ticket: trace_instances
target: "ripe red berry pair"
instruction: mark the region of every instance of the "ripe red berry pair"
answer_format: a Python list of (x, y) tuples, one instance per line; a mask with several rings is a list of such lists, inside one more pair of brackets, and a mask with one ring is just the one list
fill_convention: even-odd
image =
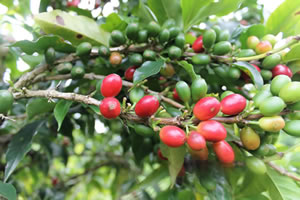
[(120, 76), (116, 74), (110, 74), (103, 79), (101, 87), (101, 94), (105, 97), (101, 102), (99, 107), (101, 113), (104, 117), (108, 119), (112, 119), (117, 117), (119, 116), (121, 111), (121, 107), (119, 101), (115, 98), (114, 97), (118, 95), (122, 88), (122, 80)]
[(246, 99), (242, 96), (238, 94), (232, 94), (225, 97), (220, 103), (216, 98), (212, 97), (206, 97), (199, 100), (194, 107), (193, 112), (196, 117), (200, 120), (203, 121), (208, 120), (216, 116), (220, 110), (225, 114), (228, 115), (234, 115), (238, 114), (244, 110), (245, 108), (247, 103)]

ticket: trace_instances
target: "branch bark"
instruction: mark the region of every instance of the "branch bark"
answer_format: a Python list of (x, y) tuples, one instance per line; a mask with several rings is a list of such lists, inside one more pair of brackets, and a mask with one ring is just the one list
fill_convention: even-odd
[(287, 176), (294, 180), (298, 182), (300, 182), (300, 178), (291, 173), (280, 167), (271, 162), (268, 162), (268, 165), (272, 168), (278, 172), (282, 175)]

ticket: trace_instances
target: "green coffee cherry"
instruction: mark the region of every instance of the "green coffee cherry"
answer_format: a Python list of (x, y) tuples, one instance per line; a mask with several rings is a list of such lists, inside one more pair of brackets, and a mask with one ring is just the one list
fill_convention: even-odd
[(133, 55), (132, 53), (129, 57), (129, 62), (133, 65), (140, 66), (143, 62), (143, 58), (141, 54), (135, 53)]
[(115, 31), (112, 31), (111, 36), (112, 41), (116, 44), (121, 45), (125, 44), (126, 40), (125, 36), (124, 35), (121, 31), (117, 30), (113, 30)]
[[(287, 107), (291, 110), (295, 110), (296, 111), (300, 110), (300, 101), (298, 102), (290, 105)], [(300, 113), (299, 111), (298, 113)]]
[(205, 54), (197, 54), (193, 56), (192, 59), (193, 64), (202, 65), (206, 65), (210, 63), (211, 61), (211, 59), (209, 55)]
[(254, 36), (250, 36), (249, 38), (248, 36), (247, 43), (248, 48), (255, 50), (257, 45), (260, 41), (258, 37)]
[(180, 58), (182, 54), (182, 50), (179, 48), (175, 46), (171, 46), (168, 51), (168, 55), (170, 59), (176, 59)]
[(170, 37), (170, 33), (168, 29), (164, 29), (160, 32), (159, 37), (159, 42), (162, 44), (166, 43), (166, 41), (167, 43)]
[(155, 37), (160, 33), (161, 29), (160, 25), (153, 21), (152, 21), (148, 24), (147, 28), (148, 34), (150, 37)]
[(107, 47), (102, 45), (102, 46), (99, 47), (98, 52), (99, 56), (106, 58), (108, 58), (110, 55), (110, 49)]
[(238, 57), (246, 57), (255, 56), (256, 54), (254, 50), (252, 49), (241, 49), (240, 52), (235, 56)]
[(241, 74), (241, 73), (240, 69), (239, 69), (235, 67), (230, 67), (229, 71), (228, 72), (228, 76), (233, 79), (236, 80), (238, 80), (240, 78)]
[(109, 46), (111, 47), (115, 47), (120, 46), (115, 42), (113, 41), (111, 37), (109, 39)]
[(265, 35), (262, 39), (262, 41), (269, 41), (274, 48), (275, 43), (276, 45), (277, 40), (275, 36), (271, 34), (269, 34)]
[(84, 42), (80, 44), (79, 44), (76, 49), (76, 55), (78, 56), (82, 56), (89, 55), (92, 49), (92, 45), (88, 42)]
[(223, 30), (225, 31), (221, 31), (218, 36), (217, 39), (218, 42), (223, 41), (228, 41), (230, 38), (230, 32), (227, 30)]
[(183, 49), (185, 44), (185, 37), (183, 33), (181, 33), (177, 35), (175, 39), (175, 46), (179, 47), (179, 48)]
[(258, 92), (253, 98), (254, 103), (255, 107), (259, 107), (261, 105), (264, 100), (272, 96), (272, 93), (270, 91), (266, 90), (262, 90)]
[(147, 30), (140, 30), (138, 33), (138, 37), (137, 41), (140, 43), (146, 43), (148, 40), (148, 34)]
[(206, 49), (210, 49), (214, 44), (216, 40), (216, 32), (212, 29), (208, 29), (210, 30), (206, 30), (203, 35), (203, 44)]
[(265, 116), (274, 116), (280, 113), (285, 107), (286, 106), (284, 102), (281, 98), (277, 97), (269, 97), (263, 101), (259, 107), (260, 112)]
[(233, 94), (234, 94), (234, 92), (227, 90), (229, 91), (224, 91), (221, 95), (221, 97), (220, 95), (221, 100), (225, 98), (225, 97), (230, 95)]
[(137, 40), (138, 36), (139, 29), (139, 25), (136, 23), (130, 23), (132, 24), (128, 24), (128, 26), (127, 26), (125, 31), (127, 38), (134, 41)]
[(56, 68), (57, 72), (60, 74), (67, 74), (71, 72), (72, 68), (72, 64), (68, 62), (64, 63), (60, 63)]
[(145, 50), (143, 54), (143, 58), (146, 60), (152, 60), (152, 61), (156, 59), (156, 53), (154, 51), (150, 50), (146, 49), (148, 50)]
[(298, 82), (294, 81), (296, 82), (291, 82), (287, 84), (283, 87), (281, 89), (279, 93), (279, 97), (283, 99), (285, 103), (290, 104), (296, 103), (296, 102), (300, 101), (300, 82)]
[(288, 134), (296, 137), (300, 137), (300, 120), (293, 120), (286, 122), (286, 124), (283, 130)]
[(164, 22), (163, 27), (164, 28), (169, 28), (177, 26), (176, 25), (176, 23), (174, 19), (170, 18), (171, 19), (168, 19)]
[(216, 55), (224, 55), (230, 52), (231, 52), (232, 48), (231, 44), (229, 43), (231, 42), (226, 41), (222, 41), (217, 43), (216, 43), (213, 48), (213, 53)]
[(164, 76), (164, 77), (168, 77), (168, 78), (173, 76), (175, 74), (175, 70), (172, 64), (168, 63), (167, 63), (163, 65), (160, 71), (160, 74)]
[(291, 82), (291, 78), (285, 75), (280, 75), (276, 76), (272, 81), (271, 84), (271, 88), (270, 88), (273, 95), (274, 95), (278, 96), (281, 89), (286, 85)]
[(263, 60), (262, 64), (262, 68), (268, 69), (272, 69), (273, 68), (278, 64), (280, 63), (281, 59), (281, 58), (280, 54), (273, 54), (269, 56), (268, 56)]
[[(277, 152), (277, 150), (275, 146), (271, 144), (267, 144), (267, 146), (269, 150), (267, 155), (265, 156), (272, 156), (276, 154)], [(277, 134), (277, 138), (278, 136), (280, 134)]]
[(52, 47), (49, 47), (45, 52), (45, 59), (47, 64), (52, 65), (54, 62), (56, 58), (55, 51), (56, 50)]
[(138, 87), (137, 87), (133, 89), (132, 89), (129, 94), (129, 98), (132, 103), (137, 103), (143, 96), (144, 98), (144, 90), (142, 88)]
[(71, 77), (74, 79), (80, 79), (84, 77), (85, 71), (84, 67), (80, 66), (74, 66), (71, 71)]
[(7, 90), (0, 90), (0, 112), (1, 114), (5, 114), (11, 109), (13, 104), (14, 98), (12, 94), (12, 93)]
[(250, 171), (251, 171), (256, 174), (260, 174), (261, 175), (266, 173), (267, 171), (267, 169), (265, 163), (261, 160), (253, 156), (251, 156), (246, 158), (246, 164)]
[(197, 79), (196, 79), (192, 82), (191, 89), (192, 100), (195, 102), (196, 102), (202, 98), (205, 97), (208, 88), (205, 79), (199, 78)]
[(212, 26), (212, 28), (216, 33), (217, 39), (218, 37), (219, 36), (221, 31), (221, 27), (217, 25), (213, 25), (215, 26)]
[(263, 79), (263, 80), (268, 81), (272, 79), (272, 72), (270, 70), (266, 70), (262, 69), (261, 72), (260, 72)]
[(191, 97), (191, 92), (190, 88), (187, 83), (183, 81), (178, 81), (180, 82), (177, 82), (176, 86), (176, 90), (180, 98), (183, 102), (188, 103), (190, 101)]
[(170, 35), (170, 39), (172, 39), (176, 38), (176, 37), (181, 31), (182, 30), (178, 27), (173, 27), (169, 28)]
[(152, 128), (146, 126), (141, 124), (135, 124), (134, 127), (135, 132), (140, 135), (146, 137), (150, 137), (154, 136), (155, 133)]

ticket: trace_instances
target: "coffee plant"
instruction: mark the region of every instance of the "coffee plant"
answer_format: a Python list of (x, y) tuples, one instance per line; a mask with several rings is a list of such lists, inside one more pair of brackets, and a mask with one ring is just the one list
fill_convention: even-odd
[[(0, 5), (7, 8), (7, 13), (0, 15), (3, 30), (13, 23), (10, 18), (19, 19), (20, 24), (32, 34), (33, 40), (14, 41), (12, 37), (1, 34), (0, 57), (1, 84), (0, 89), (0, 167), (1, 171), (0, 194), (2, 200), (30, 199), (34, 200), (59, 199), (142, 199), (241, 200), (295, 200), (300, 198), (300, 90), (300, 1), (286, 0), (265, 20), (262, 6), (254, 0), (223, 0), (213, 1), (179, 0), (140, 0), (120, 1), (113, 13), (105, 17), (104, 13), (111, 1), (79, 1), (40, 0), (39, 14), (33, 15), (34, 25), (30, 25), (25, 21), (32, 17), (28, 1), (18, 1), (6, 0)], [(24, 72), (18, 68), (22, 59), (30, 68)], [(81, 8), (84, 3), (89, 4), (89, 10)]]

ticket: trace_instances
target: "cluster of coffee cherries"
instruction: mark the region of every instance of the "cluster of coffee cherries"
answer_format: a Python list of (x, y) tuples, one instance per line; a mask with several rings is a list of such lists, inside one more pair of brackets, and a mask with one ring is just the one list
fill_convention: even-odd
[[(121, 112), (121, 107), (120, 102), (114, 97), (118, 95), (122, 88), (122, 80), (120, 76), (116, 74), (110, 74), (103, 79), (101, 86), (101, 94), (105, 97), (101, 102), (100, 107), (100, 111), (103, 116), (108, 119), (113, 119), (119, 116)], [(135, 105), (135, 114), (138, 116), (143, 118), (152, 116), (157, 111), (159, 107), (159, 103), (158, 99), (154, 96), (150, 95), (145, 95), (144, 97), (144, 92), (142, 96), (142, 97), (138, 99), (136, 104)]]

